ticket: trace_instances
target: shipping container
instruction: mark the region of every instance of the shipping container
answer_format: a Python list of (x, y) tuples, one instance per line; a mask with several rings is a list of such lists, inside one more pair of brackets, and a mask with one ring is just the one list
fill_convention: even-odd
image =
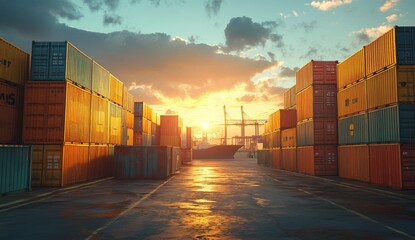
[(110, 97), (109, 92), (109, 88), (110, 86), (109, 81), (110, 75), (109, 71), (97, 63), (98, 62), (93, 61), (92, 82), (92, 86), (91, 90), (96, 93), (103, 97), (108, 98)]
[(319, 85), (323, 84), (328, 85), (333, 85), (337, 86), (337, 61), (316, 61), (312, 60), (296, 72), (296, 93), (300, 92), (304, 89), (314, 84)]
[(282, 149), (280, 148), (274, 148), (276, 149), (272, 149), (272, 158), (273, 162), (272, 163), (272, 167), (276, 169), (282, 169)]
[(361, 49), (337, 65), (337, 80), (338, 90), (343, 88), (359, 81), (364, 80), (366, 75), (365, 70), (365, 51), (364, 53), (365, 48), (361, 48)]
[(22, 191), (26, 190), (26, 191), (30, 190), (31, 186), (31, 177), (32, 155), (32, 146), (14, 145), (0, 145), (0, 193), (1, 195), (14, 192)]
[(40, 175), (42, 179), (38, 179), (31, 184), (34, 186), (42, 186), (57, 187), (69, 185), (82, 182), (88, 180), (89, 144), (66, 144), (62, 145), (40, 145), (34, 146), (35, 151), (33, 157), (33, 162), (36, 163), (36, 168), (33, 168), (33, 174), (37, 179)]
[(371, 111), (368, 112), (369, 139), (369, 143), (415, 143), (415, 105), (411, 104), (401, 104)]
[(365, 112), (360, 114), (348, 117), (340, 118), (338, 121), (338, 137), (339, 145), (349, 145), (366, 144), (369, 142), (368, 135), (368, 119), (367, 112)]
[(111, 102), (109, 102), (109, 114), (110, 118), (109, 125), (109, 143), (112, 144), (116, 145), (121, 144), (122, 124), (122, 108), (119, 106)]
[(281, 131), (279, 130), (272, 132), (269, 134), (271, 135), (270, 140), (271, 144), (270, 144), (272, 148), (280, 148), (282, 146), (281, 143)]
[(88, 173), (88, 180), (103, 178), (112, 176), (112, 173), (113, 167), (110, 160), (109, 153), (109, 146), (106, 144), (101, 145), (97, 145), (91, 144), (89, 148), (89, 152)]
[(23, 87), (4, 82), (0, 82), (0, 140), (0, 144), (19, 144), (21, 140), (22, 128), (23, 97)]
[(319, 145), (317, 146), (305, 146), (297, 148), (297, 160), (298, 172), (318, 176), (338, 176), (338, 158), (337, 145)]
[(129, 92), (127, 87), (124, 87), (123, 96), (123, 108), (130, 112), (130, 113), (134, 113), (134, 99), (133, 95)]
[(172, 161), (172, 148), (164, 146), (115, 146), (115, 177), (119, 178), (136, 179), (166, 179), (171, 175)]
[[(191, 149), (193, 145), (193, 141), (192, 128), (190, 127), (186, 127), (186, 143), (185, 148), (187, 149)], [(154, 132), (157, 132), (157, 124), (156, 127), (156, 131)]]
[(371, 77), (367, 79), (367, 108), (372, 109), (398, 103), (415, 103), (415, 65), (413, 66), (394, 66)]
[(268, 167), (272, 167), (273, 163), (273, 159), (272, 150), (268, 149), (263, 151), (265, 151), (264, 161), (263, 166)]
[(31, 71), (31, 80), (36, 81), (62, 81), (69, 80), (90, 90), (91, 89), (93, 62), (93, 60), (67, 41), (63, 42), (38, 42), (32, 41), (32, 48)]
[(284, 109), (290, 109), (294, 106), (296, 105), (296, 85), (294, 85), (294, 86), (290, 88), (286, 91), (284, 93)]
[(138, 132), (133, 132), (133, 146), (152, 146), (152, 136), (146, 133)]
[(181, 148), (179, 147), (173, 147), (171, 148), (172, 154), (172, 165), (171, 163), (170, 173), (173, 174), (177, 173), (180, 170), (181, 166), (181, 161), (182, 163), (181, 156)]
[(301, 122), (307, 120), (315, 118), (329, 118), (337, 116), (337, 89), (335, 85), (312, 85), (297, 94), (297, 122)]
[(91, 135), (90, 142), (92, 143), (109, 144), (109, 102), (108, 100), (93, 93), (91, 100)]
[(143, 102), (134, 102), (134, 116), (137, 117), (142, 117), (144, 116), (144, 112), (145, 106), (146, 104)]
[(187, 164), (191, 163), (193, 158), (192, 157), (192, 148), (188, 149), (181, 149), (181, 155), (182, 153), (181, 158), (182, 164)]
[(337, 145), (337, 118), (316, 118), (305, 122), (302, 122), (297, 125), (297, 146), (323, 145), (328, 145), (332, 144)]
[(0, 79), (18, 85), (23, 85), (29, 78), (29, 63), (30, 55), (2, 38), (0, 38)]
[(296, 128), (292, 128), (288, 129), (282, 130), (281, 135), (281, 143), (282, 147), (286, 148), (291, 147), (296, 147), (297, 142), (296, 139), (297, 135), (296, 130)]
[(28, 82), (25, 86), (25, 93), (23, 119), (23, 143), (28, 144), (62, 144), (66, 142), (83, 143), (89, 143), (90, 137), (91, 92), (81, 88), (69, 82)]
[(268, 150), (258, 150), (257, 153), (257, 164), (260, 165), (264, 165), (265, 161), (265, 152)]
[(278, 130), (286, 129), (288, 128), (292, 128), (296, 126), (296, 110), (283, 109), (279, 109), (279, 110), (275, 112), (270, 115), (271, 131)]
[(121, 106), (123, 105), (123, 95), (124, 85), (122, 81), (121, 81), (117, 78), (114, 75), (110, 74), (110, 82), (109, 80), (110, 86), (109, 90), (110, 96), (110, 101), (117, 104)]
[(180, 136), (168, 136), (160, 135), (160, 145), (163, 146), (170, 146), (181, 147), (181, 140)]
[(366, 84), (366, 81), (362, 81), (347, 88), (340, 90), (337, 95), (338, 101), (338, 117), (348, 116), (356, 114), (367, 110)]
[(282, 152), (281, 155), (282, 156), (281, 161), (281, 169), (290, 171), (295, 172), (297, 172), (297, 158), (296, 149), (298, 148), (282, 148), (281, 151)]
[(338, 147), (338, 153), (339, 157), (338, 161), (339, 175), (340, 177), (350, 179), (357, 180), (365, 182), (370, 182), (370, 176), (369, 145), (365, 144), (361, 145), (346, 145)]
[(369, 76), (386, 68), (393, 65), (415, 65), (415, 27), (400, 27), (396, 26), (372, 42), (365, 46), (365, 53), (366, 75)]
[(161, 115), (160, 118), (160, 136), (173, 136), (177, 137), (177, 135), (180, 139), (181, 132), (182, 130), (181, 129), (182, 127), (180, 117), (177, 115)]
[(415, 189), (415, 145), (411, 144), (404, 144), (400, 146), (400, 153), (402, 168), (403, 189)]

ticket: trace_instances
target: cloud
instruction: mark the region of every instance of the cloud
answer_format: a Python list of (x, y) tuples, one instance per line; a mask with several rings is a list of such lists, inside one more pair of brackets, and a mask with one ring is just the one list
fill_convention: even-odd
[(283, 78), (290, 77), (295, 77), (295, 75), (296, 71), (300, 68), (296, 67), (292, 68), (286, 67), (281, 67), (281, 72), (280, 70), (279, 76)]
[(225, 28), (225, 34), (226, 40), (227, 50), (232, 51), (238, 51), (243, 50), (247, 48), (256, 46), (260, 45), (264, 46), (268, 40), (274, 43), (281, 48), (284, 46), (282, 39), (282, 35), (280, 35), (274, 32), (275, 29), (278, 25), (278, 23), (274, 21), (270, 21), (262, 23), (257, 23), (253, 22), (251, 18), (243, 16), (244, 17), (240, 17), (232, 18)]
[(317, 22), (318, 21), (314, 20), (310, 22), (303, 22), (297, 25), (299, 27), (303, 28), (306, 33), (310, 33), (313, 29), (314, 30), (317, 24)]
[(106, 13), (105, 12), (104, 18), (104, 22), (103, 20), (104, 25), (120, 25), (122, 22), (122, 18), (120, 16), (116, 15), (110, 15)]
[(313, 7), (318, 9), (319, 10), (323, 11), (327, 11), (333, 8), (336, 8), (342, 5), (348, 4), (352, 3), (353, 0), (326, 0), (322, 1), (313, 1), (309, 4)]
[(223, 0), (207, 0), (205, 3), (205, 8), (207, 13), (210, 18), (212, 14), (215, 15), (217, 15), (220, 9), (223, 2)]
[(399, 1), (400, 0), (386, 0), (385, 3), (378, 9), (382, 12), (385, 12), (396, 6)]
[(99, 11), (100, 10), (104, 8), (104, 5), (107, 9), (111, 10), (115, 10), (119, 5), (120, 1), (118, 0), (84, 0), (84, 3), (88, 5), (89, 9), (93, 12)]
[(368, 28), (364, 28), (354, 32), (351, 33), (355, 35), (356, 35), (357, 38), (359, 42), (363, 43), (367, 43), (383, 34), (384, 33), (391, 29), (391, 26), (386, 25), (382, 25), (378, 27)]
[(293, 10), (292, 12), (295, 17), (298, 17), (299, 15), (297, 11)]
[(386, 17), (386, 18), (389, 23), (396, 21), (398, 16), (396, 15), (398, 14), (393, 14)]

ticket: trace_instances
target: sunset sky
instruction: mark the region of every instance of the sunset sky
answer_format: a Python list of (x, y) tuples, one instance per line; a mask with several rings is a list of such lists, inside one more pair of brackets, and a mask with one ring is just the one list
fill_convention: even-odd
[(31, 41), (59, 41), (68, 40), (106, 68), (126, 84), (137, 101), (145, 101), (159, 113), (178, 112), (190, 126), (203, 126), (206, 122), (213, 126), (223, 120), (223, 105), (227, 105), (230, 114), (235, 118), (240, 118), (240, 105), (252, 118), (266, 119), (271, 112), (283, 107), (283, 92), (295, 83), (295, 71), (312, 59), (319, 60), (342, 60), (393, 26), (415, 26), (415, 0), (327, 0), (323, 1), (299, 0), (93, 0), (0, 0), (0, 36), (27, 51), (31, 52)]

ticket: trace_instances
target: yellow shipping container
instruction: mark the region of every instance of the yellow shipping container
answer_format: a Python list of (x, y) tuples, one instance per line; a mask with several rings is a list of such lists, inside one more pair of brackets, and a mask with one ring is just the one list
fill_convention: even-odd
[(110, 75), (110, 100), (113, 102), (118, 104), (122, 106), (123, 102), (123, 95), (124, 85), (121, 81), (111, 74)]
[(365, 57), (364, 48), (363, 48), (358, 51), (337, 65), (337, 81), (338, 89), (341, 89), (354, 82), (364, 79), (365, 75)]
[(338, 117), (347, 116), (355, 114), (367, 110), (366, 87), (366, 81), (361, 82), (353, 85), (345, 89), (339, 91), (337, 96), (338, 100)]
[(404, 102), (411, 103), (415, 102), (415, 66), (395, 66), (377, 74), (372, 77), (367, 79), (367, 108), (371, 109), (391, 104)]
[(13, 45), (0, 37), (0, 79), (4, 80), (20, 85), (24, 85), (24, 82), (29, 79), (29, 63), (30, 55), (22, 50)]

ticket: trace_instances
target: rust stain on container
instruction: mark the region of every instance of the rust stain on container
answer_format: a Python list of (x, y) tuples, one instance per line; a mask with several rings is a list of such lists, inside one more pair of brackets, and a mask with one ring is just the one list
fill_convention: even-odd
[(361, 49), (337, 65), (337, 73), (338, 89), (341, 89), (349, 85), (365, 78), (366, 75), (365, 70), (365, 57), (364, 48), (361, 48)]
[(0, 144), (19, 144), (21, 140), (22, 129), (23, 95), (23, 88), (19, 86), (14, 85), (4, 82), (0, 82)]
[(297, 160), (298, 172), (318, 176), (334, 176), (338, 175), (338, 164), (337, 145), (318, 145), (314, 146), (297, 147)]
[(313, 84), (326, 84), (333, 85), (337, 86), (337, 61), (316, 61), (312, 60), (296, 72), (296, 93), (300, 92), (304, 89)]
[(347, 145), (338, 147), (339, 155), (339, 176), (343, 178), (352, 179), (361, 181), (366, 182), (370, 182), (370, 174), (369, 151), (369, 145), (364, 144), (362, 145)]
[(69, 82), (28, 82), (25, 87), (25, 95), (23, 121), (23, 142), (26, 144), (62, 144), (66, 142), (89, 143), (90, 139), (90, 118), (85, 116), (90, 116), (91, 106), (91, 92), (83, 89)]
[(0, 37), (0, 80), (8, 81), (18, 85), (23, 85), (29, 78), (29, 63), (30, 55), (7, 41)]
[(347, 88), (339, 91), (337, 95), (338, 97), (338, 117), (348, 116), (367, 110), (366, 84), (366, 81), (362, 81)]

